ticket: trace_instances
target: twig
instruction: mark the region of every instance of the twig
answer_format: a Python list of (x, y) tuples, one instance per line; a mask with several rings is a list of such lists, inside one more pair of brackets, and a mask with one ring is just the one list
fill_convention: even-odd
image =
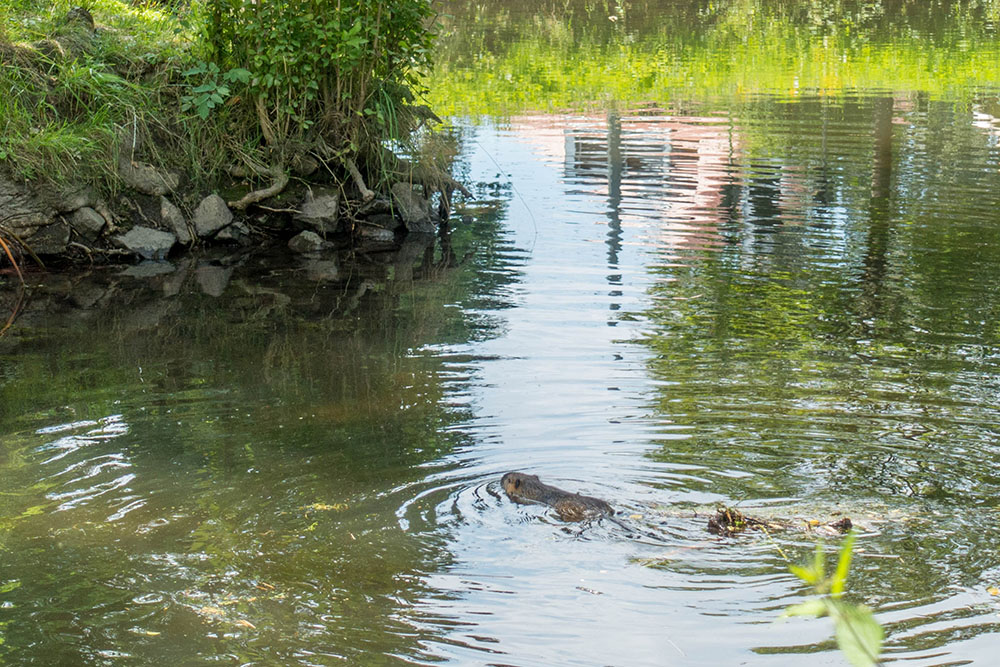
[(69, 242), (67, 245), (72, 247), (76, 247), (82, 249), (89, 255), (95, 253), (112, 256), (127, 256), (131, 257), (135, 255), (132, 251), (121, 249), (111, 249), (91, 248), (80, 243), (76, 242)]
[(91, 264), (93, 264), (93, 255), (90, 248), (80, 243), (76, 242), (69, 242), (66, 247), (74, 247), (82, 249), (86, 254)]
[(302, 212), (298, 209), (290, 208), (275, 208), (266, 206), (261, 204), (257, 204), (257, 207), (265, 211), (276, 213), (289, 213), (296, 214)]

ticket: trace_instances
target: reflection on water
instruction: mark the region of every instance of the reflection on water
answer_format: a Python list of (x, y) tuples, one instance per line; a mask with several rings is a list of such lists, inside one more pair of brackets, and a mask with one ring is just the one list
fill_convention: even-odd
[[(612, 112), (536, 115), (461, 124), (461, 171), (478, 196), (457, 209), (450, 236), (412, 241), (398, 251), (302, 260), (239, 253), (59, 277), (39, 273), (18, 325), (0, 341), (0, 604), (4, 659), (17, 664), (329, 664), (436, 663), (516, 665), (802, 664), (840, 664), (826, 620), (771, 621), (804, 594), (781, 554), (804, 560), (816, 542), (807, 530), (723, 539), (706, 533), (705, 516), (718, 502), (797, 523), (849, 514), (861, 531), (848, 589), (886, 625), (888, 657), (919, 665), (991, 662), (998, 627), (996, 525), (1000, 377), (997, 197), (1000, 187), (997, 92), (978, 87), (951, 98), (922, 90), (754, 93), (620, 106)], [(565, 525), (544, 507), (513, 505), (498, 487), (507, 470), (528, 471), (562, 487), (607, 499), (620, 511), (613, 521)], [(639, 20), (634, 12), (600, 27), (604, 39)]]

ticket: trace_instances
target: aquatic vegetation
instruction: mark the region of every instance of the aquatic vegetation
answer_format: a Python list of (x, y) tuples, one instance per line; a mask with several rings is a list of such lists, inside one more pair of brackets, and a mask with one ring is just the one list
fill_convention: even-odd
[(843, 541), (835, 571), (828, 577), (825, 572), (825, 557), (822, 544), (817, 545), (812, 563), (805, 566), (789, 565), (790, 571), (813, 588), (817, 596), (803, 603), (787, 607), (783, 616), (829, 616), (834, 622), (837, 645), (853, 666), (862, 667), (880, 664), (879, 658), (884, 631), (868, 607), (844, 602), (843, 595), (852, 557), (855, 533), (851, 532)]

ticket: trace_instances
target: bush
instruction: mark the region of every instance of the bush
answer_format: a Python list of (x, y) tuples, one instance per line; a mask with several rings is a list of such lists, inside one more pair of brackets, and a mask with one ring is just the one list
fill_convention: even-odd
[(284, 164), (301, 152), (312, 152), (322, 159), (378, 155), (386, 140), (403, 136), (407, 129), (399, 120), (399, 113), (420, 89), (420, 75), (429, 66), (432, 37), (429, 27), (432, 11), (429, 0), (281, 0), (262, 2), (251, 0), (206, 0), (201, 11), (208, 58), (222, 72), (249, 71), (245, 97), (234, 95), (245, 112), (253, 115), (270, 163)]

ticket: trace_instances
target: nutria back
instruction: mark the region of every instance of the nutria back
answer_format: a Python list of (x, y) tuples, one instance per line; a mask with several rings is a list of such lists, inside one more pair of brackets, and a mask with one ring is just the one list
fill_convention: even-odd
[(586, 518), (602, 515), (613, 515), (614, 511), (608, 503), (598, 498), (573, 493), (542, 483), (537, 476), (516, 472), (507, 472), (501, 479), (501, 484), (506, 494), (515, 502), (526, 503), (536, 502), (552, 506), (563, 521), (580, 521)]

